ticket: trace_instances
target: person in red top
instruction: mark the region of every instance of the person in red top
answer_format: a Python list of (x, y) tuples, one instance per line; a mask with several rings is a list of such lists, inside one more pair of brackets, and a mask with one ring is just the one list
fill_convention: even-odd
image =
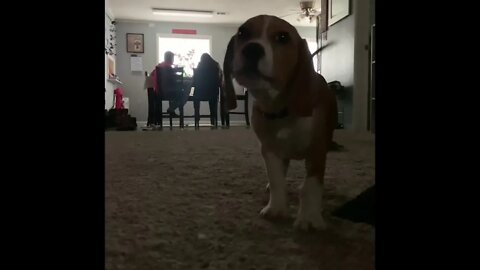
[(159, 85), (158, 84), (157, 76), (156, 71), (155, 73), (157, 67), (162, 68), (171, 68), (173, 65), (174, 59), (174, 55), (172, 52), (168, 51), (164, 53), (164, 61), (158, 64), (152, 72), (151, 75), (153, 79), (154, 83), (154, 90), (157, 94), (160, 89)]
[[(175, 110), (187, 102), (189, 92), (185, 91), (180, 91), (175, 88), (174, 72), (172, 67), (174, 60), (174, 55), (171, 51), (167, 51), (164, 55), (164, 61), (157, 65), (155, 69), (152, 72), (152, 78), (154, 82), (154, 91), (157, 98), (157, 102), (161, 102), (161, 98), (169, 100), (169, 107), (167, 110), (168, 113), (175, 115)], [(161, 116), (162, 112), (158, 110), (160, 106), (156, 106), (158, 109), (156, 113), (155, 113), (157, 121), (161, 121), (162, 117)], [(158, 67), (162, 69), (162, 77), (158, 80), (156, 71)], [(159, 81), (162, 83), (159, 86)]]

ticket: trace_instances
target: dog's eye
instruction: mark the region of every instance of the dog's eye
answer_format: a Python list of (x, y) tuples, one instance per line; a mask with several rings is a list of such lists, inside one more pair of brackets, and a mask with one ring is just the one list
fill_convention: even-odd
[(244, 39), (248, 38), (249, 34), (249, 32), (244, 27), (240, 27), (237, 33), (238, 38), (243, 39)]
[(284, 44), (290, 41), (290, 38), (288, 33), (286, 32), (281, 32), (276, 34), (275, 39), (278, 43)]

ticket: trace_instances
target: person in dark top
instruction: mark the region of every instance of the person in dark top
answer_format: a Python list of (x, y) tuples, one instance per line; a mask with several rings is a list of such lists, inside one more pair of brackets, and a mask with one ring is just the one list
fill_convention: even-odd
[(209, 55), (209, 54), (205, 53), (202, 55), (199, 63), (194, 71), (192, 86), (194, 88), (194, 92), (195, 106), (199, 106), (199, 101), (209, 101), (209, 105), (211, 118), (211, 124), (214, 125), (214, 121), (217, 117), (217, 105), (219, 94), (219, 90), (221, 86), (222, 80), (222, 72), (218, 63)]

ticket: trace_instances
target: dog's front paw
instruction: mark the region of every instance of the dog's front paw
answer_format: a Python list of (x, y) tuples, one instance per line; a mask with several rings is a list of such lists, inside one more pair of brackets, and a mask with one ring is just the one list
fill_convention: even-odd
[(287, 218), (288, 216), (288, 212), (286, 207), (280, 206), (273, 206), (273, 205), (269, 203), (260, 211), (260, 215), (263, 217), (268, 218), (272, 218), (276, 219)]
[(294, 223), (294, 226), (296, 229), (306, 231), (310, 229), (318, 230), (322, 230), (326, 229), (326, 224), (323, 217), (321, 213), (319, 212), (302, 213), (300, 212), (296, 219)]

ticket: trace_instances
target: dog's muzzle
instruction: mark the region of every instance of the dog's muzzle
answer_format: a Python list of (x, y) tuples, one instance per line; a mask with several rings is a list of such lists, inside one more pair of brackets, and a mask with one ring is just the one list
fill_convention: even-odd
[(258, 43), (254, 42), (256, 43), (251, 43), (246, 45), (242, 50), (242, 55), (244, 59), (244, 68), (247, 69), (257, 70), (258, 68), (258, 64), (261, 58), (265, 56), (265, 51), (263, 47), (263, 46)]
[(251, 79), (260, 79), (271, 82), (273, 80), (269, 77), (261, 73), (258, 68), (259, 62), (265, 55), (265, 51), (262, 45), (256, 42), (253, 42), (248, 44), (242, 49), (241, 54), (243, 65), (239, 70), (234, 71), (234, 75)]

